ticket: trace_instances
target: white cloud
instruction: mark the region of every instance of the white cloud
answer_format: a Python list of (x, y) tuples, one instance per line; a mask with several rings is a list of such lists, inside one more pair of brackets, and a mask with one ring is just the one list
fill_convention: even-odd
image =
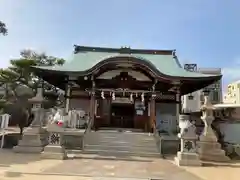
[(231, 67), (223, 68), (222, 71), (225, 78), (231, 80), (240, 80), (240, 65), (233, 67)]
[(230, 63), (231, 65), (222, 69), (223, 74), (226, 80), (227, 78), (230, 81), (240, 80), (240, 57), (236, 58), (235, 59), (232, 63)]
[(223, 90), (226, 90), (226, 88), (228, 84), (233, 82), (236, 81), (240, 80), (240, 56), (238, 59), (237, 57), (234, 61), (229, 63), (230, 65), (227, 67), (222, 68), (223, 80)]

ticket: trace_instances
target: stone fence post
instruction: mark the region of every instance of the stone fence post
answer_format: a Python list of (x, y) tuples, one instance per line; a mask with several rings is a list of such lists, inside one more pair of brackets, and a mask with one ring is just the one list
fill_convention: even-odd
[(42, 152), (42, 156), (43, 158), (52, 159), (65, 159), (66, 157), (66, 155), (63, 139), (64, 128), (61, 127), (54, 123), (49, 125), (48, 124), (47, 130), (49, 135), (48, 138), (48, 145), (44, 147), (44, 151)]

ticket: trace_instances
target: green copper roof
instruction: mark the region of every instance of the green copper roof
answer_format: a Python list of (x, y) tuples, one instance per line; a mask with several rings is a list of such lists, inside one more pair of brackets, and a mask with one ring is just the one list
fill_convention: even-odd
[(40, 69), (50, 71), (56, 71), (65, 73), (76, 72), (82, 72), (86, 71), (90, 69), (102, 61), (112, 57), (117, 57), (122, 56), (131, 58), (131, 57), (139, 60), (139, 62), (146, 63), (160, 73), (161, 73), (168, 76), (177, 77), (183, 77), (187, 78), (194, 77), (192, 78), (208, 77), (212, 76), (213, 77), (215, 75), (208, 75), (194, 72), (190, 72), (183, 69), (177, 59), (172, 55), (147, 54), (141, 54), (135, 53), (129, 54), (125, 54), (113, 52), (106, 52), (82, 51), (84, 52), (79, 52), (73, 55), (71, 60), (67, 61), (63, 66), (43, 67), (32, 67), (35, 69)]

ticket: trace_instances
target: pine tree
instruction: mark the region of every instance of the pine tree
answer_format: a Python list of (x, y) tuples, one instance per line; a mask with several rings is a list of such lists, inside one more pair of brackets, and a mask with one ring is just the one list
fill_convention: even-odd
[[(12, 111), (14, 105), (16, 110), (14, 115), (10, 113), (12, 117), (11, 121), (19, 125), (20, 131), (22, 133), (24, 127), (29, 124), (28, 119), (28, 114), (30, 114), (29, 105), (28, 103), (24, 104), (23, 102), (27, 102), (26, 100), (34, 95), (36, 91), (39, 86), (43, 81), (39, 78), (35, 76), (31, 70), (31, 66), (49, 66), (60, 65), (64, 64), (65, 60), (60, 58), (57, 58), (52, 56), (48, 56), (44, 53), (37, 53), (31, 50), (25, 50), (20, 53), (20, 58), (16, 59), (10, 60), (10, 66), (5, 69), (0, 69), (0, 87), (4, 88), (5, 93), (0, 104), (1, 106), (6, 108), (8, 106), (11, 112), (14, 112)], [(44, 89), (47, 90), (48, 94), (53, 94), (53, 99), (58, 97), (58, 89), (44, 81)], [(5, 112), (8, 113), (7, 109)], [(25, 101), (21, 100), (24, 99)]]
[(5, 35), (7, 35), (8, 31), (7, 26), (6, 28), (5, 22), (4, 24), (1, 20), (0, 22), (0, 34)]

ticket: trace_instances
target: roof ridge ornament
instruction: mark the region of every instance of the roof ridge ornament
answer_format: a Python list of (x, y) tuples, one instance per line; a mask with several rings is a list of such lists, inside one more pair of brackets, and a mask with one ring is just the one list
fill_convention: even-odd
[(127, 54), (131, 54), (131, 49), (129, 45), (129, 47), (125, 46), (123, 46), (125, 47), (121, 46), (120, 51), (120, 53)]
[(191, 63), (188, 63), (184, 64), (184, 69), (187, 71), (193, 72), (197, 72), (197, 64), (195, 63), (189, 64)]
[(176, 54), (176, 50), (175, 48), (172, 52), (173, 57), (176, 58), (177, 57)]
[(76, 45), (74, 45), (74, 54), (76, 54), (80, 52), (81, 48), (80, 46)]

